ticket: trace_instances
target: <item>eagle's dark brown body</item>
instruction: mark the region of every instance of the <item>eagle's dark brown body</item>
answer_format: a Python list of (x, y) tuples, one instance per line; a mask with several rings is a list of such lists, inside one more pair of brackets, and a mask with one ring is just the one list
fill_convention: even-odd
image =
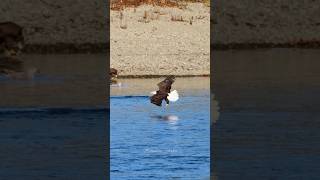
[(150, 96), (151, 103), (152, 103), (158, 106), (161, 106), (163, 100), (165, 100), (168, 105), (169, 103), (169, 99), (168, 101), (167, 97), (171, 90), (171, 86), (174, 82), (175, 81), (175, 77), (173, 76), (168, 76), (166, 79), (157, 84), (159, 88), (159, 90), (155, 92), (157, 93), (151, 97)]

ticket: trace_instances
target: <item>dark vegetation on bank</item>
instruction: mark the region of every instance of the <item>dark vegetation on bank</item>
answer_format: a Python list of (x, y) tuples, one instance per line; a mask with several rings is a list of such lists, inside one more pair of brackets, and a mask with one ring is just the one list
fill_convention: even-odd
[(26, 53), (50, 54), (59, 53), (67, 53), (65, 54), (74, 53), (107, 53), (109, 49), (110, 48), (109, 43), (101, 43), (97, 44), (89, 43), (81, 44), (63, 43), (59, 43), (57, 44), (28, 44), (24, 47), (23, 52)]
[[(122, 79), (126, 79), (141, 78), (159, 78), (166, 77), (166, 75), (118, 75), (118, 78)], [(210, 77), (210, 74), (205, 74), (203, 75), (173, 75), (176, 77)]]
[[(58, 44), (28, 44), (24, 47), (23, 52), (26, 53), (38, 53), (43, 54), (66, 53), (107, 53), (110, 47), (108, 43), (92, 44), (88, 43), (84, 44), (74, 44), (60, 43)], [(276, 48), (290, 48), (313, 49), (320, 49), (320, 41), (300, 41), (293, 43), (241, 43), (219, 44), (211, 44), (210, 50), (242, 50)]]
[(300, 41), (284, 43), (238, 43), (220, 44), (216, 44), (212, 43), (210, 49), (213, 50), (244, 50), (257, 49), (261, 49), (266, 48), (264, 49), (271, 48), (292, 48), (311, 49), (320, 49), (320, 41), (306, 41), (300, 40)]

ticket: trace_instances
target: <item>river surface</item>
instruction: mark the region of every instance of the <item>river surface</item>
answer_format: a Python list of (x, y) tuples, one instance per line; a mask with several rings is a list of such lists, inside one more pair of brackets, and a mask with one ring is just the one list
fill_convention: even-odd
[(104, 106), (107, 98), (107, 93), (105, 89), (108, 87), (106, 81), (106, 54), (94, 54), (90, 55), (84, 54), (73, 54), (71, 55), (25, 55), (20, 58), (24, 63), (26, 67), (34, 67), (38, 69), (39, 73), (35, 75), (34, 80), (15, 80), (0, 76), (0, 107), (63, 107)]
[(108, 136), (107, 120), (110, 112), (107, 108), (107, 89), (108, 85), (105, 79), (106, 55), (102, 54), (87, 55), (78, 54), (76, 55), (26, 55), (21, 57), (26, 66), (39, 68), (39, 73), (31, 80), (15, 80), (2, 76), (0, 78), (0, 157), (0, 180), (16, 180), (57, 179), (66, 180), (75, 179), (79, 180), (96, 179), (106, 179), (108, 166), (106, 162), (106, 143)]
[(110, 149), (111, 171), (111, 179), (134, 179), (141, 180), (146, 179), (150, 180), (167, 179), (203, 179), (209, 176), (210, 170), (210, 102), (209, 78), (177, 78), (172, 88), (178, 90), (180, 98), (177, 102), (169, 104), (167, 107), (159, 107), (150, 103), (149, 96), (149, 92), (156, 90), (156, 84), (163, 79), (128, 79), (122, 80), (122, 87), (111, 87), (110, 108), (110, 135), (111, 145)]
[(281, 180), (286, 179), (295, 180), (306, 179), (310, 180), (319, 179), (320, 147), (319, 141), (320, 137), (320, 94), (320, 71), (319, 50), (297, 49), (267, 49), (263, 50), (219, 51), (214, 52), (214, 62), (213, 85), (212, 90), (220, 107), (220, 117), (212, 129), (211, 141), (212, 145), (212, 162), (214, 166), (212, 174), (214, 179), (223, 180), (228, 179), (262, 180), (266, 179)]
[[(319, 139), (320, 99), (320, 71), (319, 50), (278, 49), (247, 51), (220, 51), (214, 53), (213, 64), (214, 68), (212, 92), (217, 100), (219, 108), (211, 108), (212, 111), (220, 110), (219, 118), (213, 125), (211, 135), (213, 172), (211, 174), (214, 179), (318, 179), (319, 175), (320, 151)], [(107, 128), (106, 121), (110, 112), (104, 106), (107, 98), (104, 89), (108, 86), (104, 78), (105, 55), (28, 55), (24, 57), (27, 65), (39, 68), (40, 72), (33, 81), (11, 80), (1, 77), (0, 82), (0, 143), (1, 162), (0, 167), (0, 179), (102, 179), (106, 177), (105, 144)], [(210, 162), (209, 130), (210, 125), (209, 112), (209, 78), (178, 78), (172, 89), (177, 89), (181, 96), (180, 100), (171, 104), (166, 108), (160, 108), (150, 104), (148, 98), (149, 92), (156, 89), (156, 84), (161, 79), (124, 79), (121, 87), (111, 87), (110, 109), (111, 141), (111, 175), (113, 179), (203, 179), (208, 177)]]

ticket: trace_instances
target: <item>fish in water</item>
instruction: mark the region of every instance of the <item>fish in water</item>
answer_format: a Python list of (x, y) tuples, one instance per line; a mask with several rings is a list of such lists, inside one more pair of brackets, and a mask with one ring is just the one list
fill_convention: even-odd
[(166, 79), (157, 84), (159, 88), (159, 90), (154, 92), (150, 92), (154, 95), (150, 97), (150, 99), (151, 103), (156, 104), (154, 105), (160, 106), (162, 105), (162, 101), (165, 100), (167, 106), (169, 103), (169, 101), (174, 102), (178, 100), (179, 98), (178, 92), (175, 90), (171, 92), (171, 87), (175, 80), (175, 77), (173, 76), (168, 76)]

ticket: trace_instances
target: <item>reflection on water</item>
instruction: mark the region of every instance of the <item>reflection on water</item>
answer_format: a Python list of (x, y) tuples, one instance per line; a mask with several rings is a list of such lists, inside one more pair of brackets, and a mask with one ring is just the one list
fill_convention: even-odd
[(106, 65), (105, 54), (97, 54), (93, 55), (25, 55), (20, 58), (25, 63), (26, 69), (36, 67), (39, 71), (32, 80), (16, 79), (9, 78), (4, 76), (0, 77), (0, 107), (55, 107), (92, 106), (105, 106), (105, 102), (107, 98), (105, 88), (108, 86), (105, 78), (105, 69)]
[[(175, 115), (167, 115), (161, 116), (163, 115), (160, 115), (156, 116), (151, 116), (151, 118), (154, 118), (158, 120), (165, 121), (172, 125), (178, 124), (177, 123), (179, 119), (179, 117)], [(171, 127), (172, 129), (176, 129), (179, 127), (173, 126), (175, 127)]]
[(219, 180), (231, 179), (318, 179), (319, 175), (318, 166), (320, 162), (319, 153), (320, 146), (317, 142), (320, 138), (319, 127), (320, 111), (320, 73), (319, 69), (320, 63), (318, 59), (320, 55), (320, 50), (278, 49), (268, 49), (270, 50), (227, 51), (215, 52), (214, 71), (214, 85), (212, 89), (216, 96), (215, 98), (219, 101), (220, 113), (219, 119), (212, 130), (212, 138), (214, 157), (214, 172)]
[(178, 116), (174, 115), (167, 115), (161, 116), (163, 115), (159, 115), (157, 116), (151, 116), (151, 118), (154, 118), (160, 120), (171, 121), (175, 121), (179, 120)]

